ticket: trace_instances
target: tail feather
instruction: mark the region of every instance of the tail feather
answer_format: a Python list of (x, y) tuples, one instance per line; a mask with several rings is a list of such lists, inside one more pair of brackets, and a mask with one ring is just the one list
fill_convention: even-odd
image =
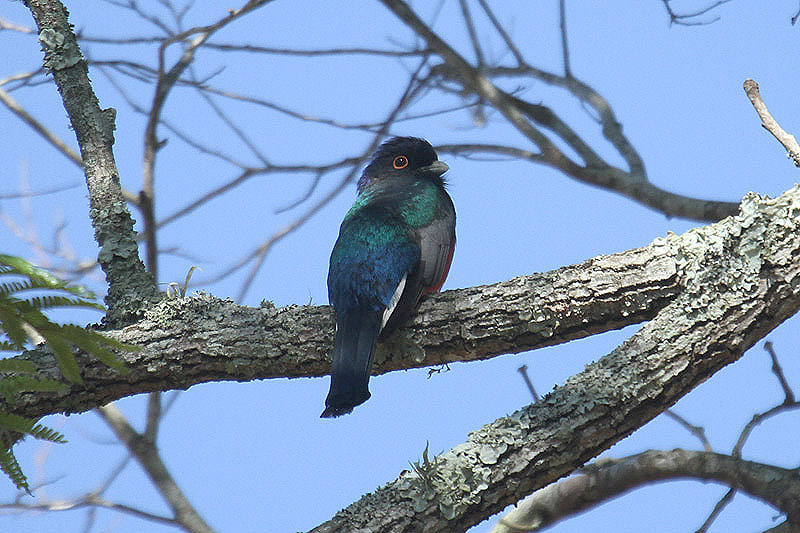
[(361, 311), (354, 310), (337, 318), (337, 328), (334, 348), (330, 390), (326, 400), (326, 408), (320, 417), (325, 418), (337, 417), (351, 412), (354, 407), (366, 401), (370, 396), (368, 384), (377, 339), (381, 324), (382, 312), (370, 310)]

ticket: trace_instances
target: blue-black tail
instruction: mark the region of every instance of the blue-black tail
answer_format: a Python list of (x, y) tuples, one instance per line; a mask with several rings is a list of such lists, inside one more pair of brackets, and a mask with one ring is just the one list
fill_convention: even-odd
[(366, 401), (370, 396), (368, 384), (376, 343), (381, 326), (382, 312), (373, 310), (361, 310), (355, 309), (337, 316), (337, 326), (333, 356), (330, 391), (326, 399), (326, 407), (320, 417), (327, 418), (337, 417), (351, 412), (354, 407)]

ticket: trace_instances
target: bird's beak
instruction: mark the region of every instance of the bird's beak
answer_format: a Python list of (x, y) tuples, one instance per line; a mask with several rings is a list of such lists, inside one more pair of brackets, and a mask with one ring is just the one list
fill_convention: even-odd
[(437, 160), (431, 164), (425, 167), (421, 168), (417, 171), (421, 173), (430, 174), (436, 176), (440, 176), (444, 173), (449, 170), (449, 166), (445, 163)]

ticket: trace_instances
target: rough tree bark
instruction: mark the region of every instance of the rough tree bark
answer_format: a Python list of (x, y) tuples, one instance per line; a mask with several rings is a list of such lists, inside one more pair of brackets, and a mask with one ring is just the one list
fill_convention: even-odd
[[(578, 467), (666, 409), (693, 388), (732, 361), (797, 310), (800, 303), (800, 236), (797, 230), (800, 207), (800, 189), (796, 187), (774, 200), (749, 194), (742, 203), (740, 214), (678, 236), (670, 234), (641, 249), (595, 259), (546, 274), (519, 278), (495, 285), (450, 291), (427, 300), (411, 324), (382, 346), (375, 373), (445, 362), (479, 359), (556, 343), (652, 318), (632, 338), (535, 404), (473, 432), (468, 441), (432, 461), (419, 472), (409, 472), (348, 508), (315, 531), (461, 531)], [(86, 360), (83, 385), (73, 385), (63, 394), (30, 393), (0, 408), (29, 416), (85, 410), (126, 394), (187, 387), (195, 383), (224, 379), (249, 380), (270, 377), (323, 375), (327, 370), (326, 356), (332, 344), (331, 310), (326, 306), (305, 306), (248, 308), (205, 295), (163, 302), (152, 308), (145, 319), (116, 333), (119, 338), (142, 345), (143, 351), (126, 356), (133, 370), (129, 376), (118, 376)], [(42, 373), (54, 378), (56, 371), (42, 351), (24, 354), (42, 366)]]
[(88, 69), (68, 20), (67, 10), (61, 3), (44, 0), (26, 0), (26, 4), (33, 15), (39, 29), (39, 40), (45, 54), (44, 66), (52, 73), (79, 143), (90, 201), (90, 215), (100, 249), (98, 260), (110, 285), (106, 299), (109, 309), (105, 321), (112, 326), (119, 326), (139, 318), (142, 309), (159, 297), (154, 283), (140, 259), (131, 216), (121, 190), (113, 151), (115, 110), (101, 109), (88, 77)]
[(738, 359), (752, 345), (796, 311), (800, 302), (800, 237), (797, 232), (800, 209), (800, 190), (796, 187), (774, 200), (752, 194), (745, 198), (738, 216), (676, 236), (670, 235), (651, 244), (674, 259), (680, 293), (633, 337), (538, 402), (471, 433), (468, 441), (450, 450), (419, 471), (409, 472), (353, 504), (313, 531), (463, 531), (526, 495), (568, 473), (656, 416), (722, 367)]
[[(750, 347), (800, 307), (800, 237), (798, 233), (800, 189), (794, 188), (777, 199), (746, 196), (739, 214), (711, 225), (658, 239), (647, 247), (595, 259), (548, 273), (518, 278), (494, 285), (450, 291), (428, 299), (410, 325), (381, 346), (374, 372), (485, 358), (545, 346), (648, 320), (636, 335), (541, 400), (470, 434), (469, 440), (351, 505), (314, 531), (462, 531), (571, 471), (650, 420), (725, 365), (738, 359)], [(124, 355), (133, 371), (121, 377), (87, 357), (81, 357), (84, 384), (69, 384), (63, 393), (28, 393), (0, 405), (0, 410), (36, 417), (59, 412), (80, 412), (130, 394), (187, 387), (206, 381), (318, 375), (326, 374), (333, 334), (330, 308), (307, 306), (248, 308), (205, 295), (148, 305), (144, 318), (112, 334), (122, 340), (139, 344), (143, 351)], [(66, 10), (57, 2), (26, 0), (38, 23), (47, 66), (52, 71), (80, 143), (92, 202), (92, 216), (101, 250), (100, 258), (109, 281), (110, 320), (116, 324), (139, 316), (130, 304), (149, 300), (155, 289), (140, 264), (130, 219), (119, 189), (112, 151), (113, 112), (101, 110), (91, 92), (85, 66), (66, 19)], [(462, 74), (472, 88), (507, 114), (507, 119), (526, 132), (530, 125), (486, 79), (464, 68)], [(53, 358), (43, 349), (21, 355), (37, 363), (43, 376), (59, 377)], [(431, 34), (425, 38), (449, 63), (459, 66), (462, 61)], [(410, 25), (417, 23), (402, 1), (382, 0)], [(792, 522), (800, 520), (795, 507), (782, 508)]]

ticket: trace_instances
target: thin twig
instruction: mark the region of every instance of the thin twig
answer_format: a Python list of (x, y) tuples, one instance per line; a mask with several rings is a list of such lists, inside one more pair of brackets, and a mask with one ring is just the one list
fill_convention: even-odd
[[(251, 255), (255, 262), (240, 290), (237, 301), (241, 302), (252, 284), (256, 274), (260, 269), (268, 252), (275, 243), (302, 225), (343, 190), (346, 185), (354, 178), (360, 166), (354, 164), (349, 172), (334, 189), (297, 219), (274, 234)], [(381, 140), (388, 132), (396, 117), (408, 103), (418, 81), (418, 75), (427, 63), (427, 55), (420, 63), (416, 70), (411, 75), (409, 81), (402, 95), (397, 104), (388, 115), (381, 129), (376, 133), (360, 159), (359, 163), (375, 151)]]
[[(141, 199), (141, 208), (144, 220), (144, 230), (147, 247), (147, 259), (148, 269), (152, 272), (157, 272), (157, 251), (154, 201), (155, 163), (156, 154), (162, 145), (157, 136), (157, 128), (167, 96), (186, 68), (192, 63), (197, 49), (217, 31), (245, 14), (266, 4), (272, 0), (249, 0), (241, 8), (229, 11), (228, 15), (214, 23), (189, 29), (169, 37), (160, 44), (158, 52), (158, 76), (144, 137), (143, 175)], [(179, 60), (167, 71), (165, 67), (167, 49), (171, 44), (184, 41), (195, 35), (185, 48)]]
[(513, 41), (498, 20), (492, 11), (486, 0), (478, 0), (479, 3), (487, 16), (504, 41), (507, 46), (514, 56), (519, 66), (523, 65), (525, 61), (523, 56)]
[(677, 422), (686, 429), (694, 436), (700, 440), (703, 446), (705, 451), (712, 452), (713, 448), (708, 440), (703, 427), (694, 425), (687, 420), (670, 409), (669, 409), (664, 412), (665, 414)]
[(712, 4), (693, 12), (680, 14), (676, 13), (672, 8), (670, 4), (670, 0), (662, 0), (666, 10), (670, 18), (670, 24), (673, 24), (687, 26), (695, 26), (711, 24), (719, 20), (720, 16), (715, 16), (709, 20), (692, 20), (697, 18), (730, 1), (731, 0), (719, 0)]
[(571, 78), (572, 76), (570, 65), (568, 42), (567, 33), (565, 0), (559, 0), (559, 16), (560, 24), (559, 22), (562, 48), (562, 52), (563, 66), (566, 78)]
[(781, 365), (778, 360), (771, 341), (766, 341), (764, 344), (764, 348), (770, 356), (772, 364), (771, 370), (776, 376), (780, 384), (785, 396), (784, 404), (790, 404), (795, 402), (795, 396), (786, 378)]
[(65, 156), (80, 168), (83, 169), (83, 161), (78, 153), (71, 148), (63, 141), (38, 121), (23, 108), (18, 103), (8, 92), (0, 88), (0, 100), (4, 105)]
[(539, 397), (535, 390), (535, 389), (529, 376), (527, 371), (528, 367), (524, 364), (518, 368), (518, 370), (522, 376), (531, 394), (533, 399), (533, 403), (537, 403), (539, 401)]
[(183, 527), (192, 532), (213, 533), (212, 529), (197, 512), (180, 489), (161, 459), (154, 442), (149, 441), (134, 430), (119, 410), (112, 403), (95, 410), (115, 433), (120, 441), (124, 443), (130, 452), (143, 468), (166, 501), (170, 506), (174, 514), (174, 520), (180, 523)]
[(476, 61), (479, 68), (483, 66), (485, 62), (483, 53), (471, 13), (470, 12), (467, 0), (459, 0), (462, 14), (476, 58)]
[(724, 509), (732, 500), (736, 493), (736, 489), (731, 488), (726, 493), (715, 505), (704, 522), (696, 531), (696, 533), (706, 533), (716, 519)]
[(762, 123), (762, 127), (771, 133), (787, 151), (789, 156), (794, 162), (795, 166), (800, 167), (800, 146), (794, 136), (786, 132), (771, 115), (761, 97), (758, 84), (753, 80), (749, 78), (744, 81), (744, 89), (747, 95), (760, 118)]

